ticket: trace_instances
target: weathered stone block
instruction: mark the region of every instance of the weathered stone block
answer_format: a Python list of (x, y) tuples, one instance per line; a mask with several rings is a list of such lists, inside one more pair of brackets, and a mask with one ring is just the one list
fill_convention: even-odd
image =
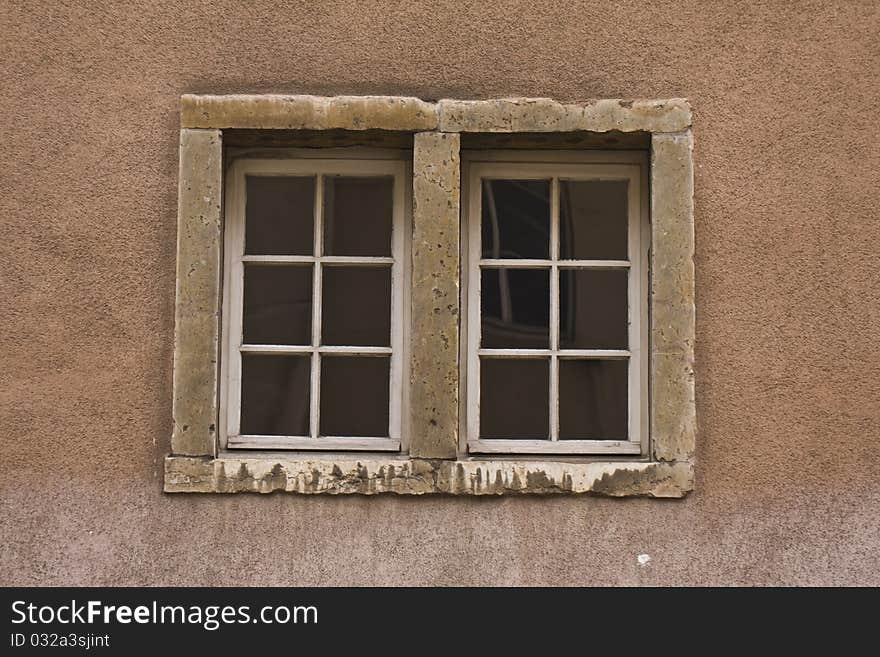
[(167, 457), (165, 463), (165, 491), (171, 493), (271, 493), (277, 491), (304, 494), (373, 494), (389, 493), (409, 495), (444, 494), (484, 496), (515, 494), (598, 494), (612, 496), (640, 496), (666, 498), (684, 497), (693, 487), (693, 472), (689, 463), (627, 463), (587, 462), (575, 463), (507, 460), (463, 461), (380, 458), (357, 459), (352, 457), (341, 456), (332, 460), (311, 460), (239, 458), (201, 458)]
[(416, 98), (380, 96), (348, 96), (326, 97), (301, 95), (184, 95), (181, 100), (181, 126), (193, 128), (241, 128), (319, 130), (340, 129), (357, 131), (376, 129), (400, 131), (434, 130), (438, 124), (436, 105)]
[(654, 458), (659, 461), (684, 461), (693, 459), (695, 451), (696, 423), (695, 398), (695, 384), (693, 356), (689, 354), (666, 354), (654, 353), (651, 360), (652, 366), (651, 391), (652, 396), (651, 431)]
[(217, 390), (222, 236), (221, 231), (222, 146), (220, 131), (182, 129), (180, 139), (180, 180), (178, 214), (177, 277), (174, 344), (172, 453), (178, 455), (213, 455), (215, 449), (218, 405)]
[(696, 416), (694, 393), (694, 359), (695, 315), (692, 134), (688, 131), (680, 134), (656, 134), (652, 136), (651, 197), (652, 228), (651, 299), (652, 332), (651, 337), (651, 432), (654, 457), (661, 461), (686, 460), (693, 458), (695, 450)]
[(661, 353), (693, 353), (695, 322), (693, 189), (692, 142), (691, 133), (652, 135), (651, 195), (652, 237), (651, 290), (652, 318), (652, 350)]
[(458, 436), (459, 281), (460, 195), (460, 135), (433, 132), (415, 134), (413, 174), (413, 243), (411, 373), (410, 406), (411, 456), (421, 458), (456, 458)]
[(691, 112), (688, 102), (680, 99), (658, 100), (602, 100), (573, 104), (563, 104), (547, 98), (512, 98), (469, 101), (445, 99), (438, 102), (440, 130), (454, 132), (558, 132), (584, 131), (601, 132), (616, 131), (673, 132), (687, 129), (691, 124)]

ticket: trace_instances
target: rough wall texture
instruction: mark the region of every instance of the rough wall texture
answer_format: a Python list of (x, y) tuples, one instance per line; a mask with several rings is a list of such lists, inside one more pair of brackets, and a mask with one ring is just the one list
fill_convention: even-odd
[[(0, 175), (2, 350), (0, 508), (0, 584), (589, 584), (880, 583), (880, 280), (876, 191), (880, 186), (880, 142), (877, 124), (880, 7), (875, 3), (755, 2), (736, 10), (725, 3), (598, 3), (581, 8), (538, 0), (525, 3), (383, 3), (381, 7), (350, 1), (287, 5), (159, 2), (144, 6), (102, 1), (72, 8), (53, 2), (0, 5), (4, 138)], [(545, 96), (558, 99), (686, 97), (695, 110), (698, 464), (696, 492), (683, 501), (548, 497), (474, 498), (431, 497), (163, 496), (162, 459), (170, 448), (179, 96), (184, 93), (386, 94), (439, 97)], [(640, 567), (637, 553), (653, 557)]]

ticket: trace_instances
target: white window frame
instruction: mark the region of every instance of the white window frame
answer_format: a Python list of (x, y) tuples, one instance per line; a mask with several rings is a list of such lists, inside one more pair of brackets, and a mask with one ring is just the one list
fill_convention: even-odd
[[(409, 209), (411, 194), (408, 183), (411, 164), (394, 151), (343, 149), (323, 149), (318, 156), (307, 149), (288, 149), (269, 158), (242, 157), (233, 161), (227, 172), (224, 237), (224, 261), (222, 313), (222, 341), (220, 408), (220, 445), (222, 450), (274, 450), (398, 452), (407, 448), (403, 422), (407, 398), (404, 368), (408, 362), (409, 290), (411, 214)], [(310, 402), (310, 431), (308, 436), (239, 435), (241, 404), (241, 353), (307, 355), (311, 356)], [(326, 354), (390, 357), (389, 437), (320, 436), (320, 359)], [(275, 345), (246, 345), (242, 343), (244, 262), (279, 265), (312, 264), (312, 326), (311, 345), (297, 346)], [(390, 347), (339, 346), (321, 345), (322, 267), (346, 265), (391, 266), (391, 328)], [(389, 176), (393, 178), (392, 257), (350, 256), (323, 256), (323, 181), (325, 176)], [(314, 252), (312, 256), (244, 255), (246, 180), (247, 175), (270, 176), (314, 176), (316, 180), (314, 211)]]
[[(463, 303), (462, 350), (462, 405), (461, 420), (462, 450), (472, 454), (538, 454), (571, 455), (613, 454), (635, 456), (649, 454), (648, 310), (650, 233), (647, 159), (642, 153), (603, 151), (582, 152), (496, 151), (465, 151), (462, 156), (463, 208), (462, 248), (464, 264), (462, 268)], [(549, 268), (551, 272), (550, 349), (479, 349), (481, 331), (480, 270), (482, 266), (496, 266), (502, 264), (508, 268)], [(531, 358), (550, 358), (550, 416), (549, 439), (483, 439), (479, 438), (480, 406), (480, 374), (479, 359), (483, 357)], [(558, 361), (567, 357), (629, 360), (628, 419), (628, 440), (558, 440), (559, 418)], [(499, 179), (551, 179), (551, 251), (549, 259), (481, 259), (481, 179)], [(628, 350), (559, 349), (559, 310), (558, 291), (559, 269), (628, 269)], [(624, 261), (600, 260), (559, 260), (559, 184), (560, 180), (624, 180), (628, 182), (628, 259)]]

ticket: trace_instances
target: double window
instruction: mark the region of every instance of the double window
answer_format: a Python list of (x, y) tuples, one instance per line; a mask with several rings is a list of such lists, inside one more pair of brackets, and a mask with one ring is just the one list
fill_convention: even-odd
[(681, 497), (693, 489), (695, 448), (693, 135), (690, 105), (683, 99), (626, 100), (603, 99), (573, 104), (538, 98), (430, 101), (396, 96), (184, 95), (181, 100), (180, 163), (171, 454), (165, 461), (166, 492), (429, 493), (468, 495), (579, 493)]
[[(644, 159), (632, 154), (466, 152), (462, 172), (462, 250), (461, 453), (640, 454), (647, 441), (647, 285), (648, 227)], [(375, 150), (341, 151), (328, 158), (319, 151), (287, 153), (285, 157), (235, 159), (228, 170), (225, 212), (221, 446), (231, 450), (405, 451), (409, 336), (409, 287), (411, 248), (411, 166), (404, 155)]]

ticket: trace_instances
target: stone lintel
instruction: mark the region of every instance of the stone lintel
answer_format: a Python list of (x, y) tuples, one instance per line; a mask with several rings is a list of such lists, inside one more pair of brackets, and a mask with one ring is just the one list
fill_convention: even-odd
[(692, 119), (689, 103), (683, 99), (636, 100), (606, 99), (564, 104), (548, 98), (513, 98), (478, 100), (443, 99), (435, 103), (411, 97), (381, 96), (341, 96), (329, 97), (305, 95), (254, 94), (204, 95), (187, 94), (181, 97), (181, 126), (185, 128), (303, 130), (382, 130), (410, 132), (437, 130), (444, 132), (508, 133), (629, 132), (676, 132), (689, 129)]
[(455, 458), (458, 452), (459, 290), (460, 188), (460, 138), (458, 134), (426, 132), (415, 134), (413, 157), (413, 233), (412, 308), (410, 394), (410, 454), (417, 458)]
[(181, 99), (181, 126), (195, 128), (237, 128), (299, 130), (366, 130), (419, 131), (436, 129), (438, 124), (436, 105), (416, 98), (384, 96), (345, 96), (327, 97), (304, 95), (184, 95)]
[(438, 102), (440, 130), (454, 132), (510, 133), (515, 132), (568, 132), (579, 131), (600, 132), (675, 132), (688, 129), (691, 124), (691, 111), (688, 101), (681, 99), (649, 100), (626, 100), (606, 99), (574, 104), (564, 104), (548, 98), (511, 98), (487, 100), (442, 100)]
[(460, 495), (550, 494), (592, 494), (618, 497), (629, 496), (680, 498), (693, 488), (693, 468), (690, 462), (649, 463), (643, 462), (583, 462), (579, 463), (507, 460), (502, 459), (453, 461), (370, 457), (340, 457), (309, 460), (223, 457), (215, 459), (201, 458), (167, 457), (165, 461), (165, 493), (271, 493), (276, 491), (304, 494), (372, 494), (388, 493), (418, 495), (438, 493)]
[(221, 255), (222, 247), (221, 195), (222, 181), (222, 145), (220, 131), (183, 129), (180, 135), (180, 176), (178, 213), (177, 278), (174, 337), (172, 453), (178, 455), (201, 456), (215, 454), (218, 401), (217, 393)]

